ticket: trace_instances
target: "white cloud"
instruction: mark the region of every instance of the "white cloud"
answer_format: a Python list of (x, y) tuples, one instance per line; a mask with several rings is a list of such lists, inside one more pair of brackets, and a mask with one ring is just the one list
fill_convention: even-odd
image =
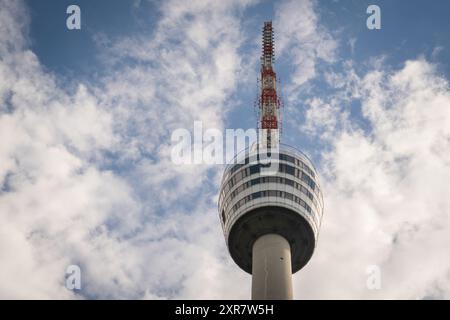
[[(447, 256), (450, 228), (450, 202), (446, 186), (450, 178), (450, 92), (447, 81), (439, 75), (434, 66), (425, 60), (406, 61), (402, 69), (395, 71), (376, 69), (368, 73), (358, 81), (363, 115), (372, 129), (368, 132), (355, 127), (334, 131), (334, 136), (330, 141), (331, 152), (327, 154), (324, 166), (326, 177), (323, 182), (326, 210), (317, 252), (309, 266), (298, 276), (297, 289), (300, 298), (377, 298), (392, 299), (449, 298), (450, 270), (450, 261)], [(377, 265), (381, 268), (382, 290), (369, 291), (366, 287), (366, 268), (371, 265)], [(342, 99), (343, 109), (347, 103)]]
[(311, 136), (320, 136), (320, 138), (325, 140), (333, 138), (334, 133), (345, 124), (348, 122), (348, 112), (342, 112), (341, 108), (337, 105), (337, 101), (333, 99), (328, 103), (319, 98), (315, 97), (306, 101), (308, 108), (305, 114), (305, 120), (302, 129)]
[[(205, 166), (173, 166), (170, 162), (170, 132), (177, 127), (191, 128), (194, 120), (203, 120), (205, 127), (223, 127), (224, 113), (231, 108), (228, 98), (238, 84), (237, 75), (242, 64), (238, 51), (243, 41), (241, 14), (249, 3), (188, 1), (164, 2), (154, 34), (124, 37), (116, 41), (99, 37), (99, 45), (109, 68), (96, 86), (78, 84), (74, 93), (68, 93), (58, 86), (55, 76), (44, 71), (34, 53), (27, 49), (28, 14), (22, 2), (0, 0), (0, 138), (0, 298), (249, 298), (250, 277), (236, 267), (226, 251), (216, 212), (216, 190), (222, 169)], [(342, 73), (328, 73), (324, 78), (338, 93), (331, 96), (322, 95), (308, 100), (307, 124), (300, 129), (326, 142), (327, 150), (322, 167), (326, 209), (318, 247), (310, 264), (294, 277), (297, 298), (409, 298), (448, 297), (450, 261), (447, 256), (450, 203), (445, 189), (450, 173), (450, 95), (447, 83), (429, 62), (422, 60), (408, 61), (402, 69), (394, 71), (385, 70), (379, 60), (373, 60), (373, 70), (364, 75), (358, 74), (349, 61)], [(317, 61), (334, 62), (337, 43), (319, 23), (314, 4), (308, 0), (282, 3), (277, 8), (277, 48), (289, 56), (296, 67), (292, 90), (316, 76)], [(64, 288), (64, 270), (73, 262), (81, 266), (83, 291), (76, 296)], [(382, 288), (379, 292), (366, 289), (366, 267), (375, 264), (382, 268)], [(347, 108), (356, 101), (360, 102), (362, 115), (369, 127), (350, 121)]]
[[(227, 109), (226, 99), (236, 85), (236, 74), (241, 62), (236, 52), (242, 42), (239, 16), (246, 3), (164, 2), (158, 27), (152, 35), (124, 38), (114, 41), (103, 38), (104, 52), (110, 67), (99, 84), (88, 87), (81, 83), (72, 94), (61, 89), (52, 75), (44, 71), (34, 53), (27, 49), (26, 32), (28, 17), (23, 2), (2, 0), (0, 22), (2, 59), (0, 63), (0, 137), (0, 207), (1, 233), (0, 296), (6, 298), (77, 298), (64, 287), (64, 273), (69, 264), (79, 264), (82, 272), (82, 298), (209, 297), (246, 295), (245, 286), (235, 291), (228, 280), (238, 283), (246, 276), (236, 269), (225, 279), (215, 276), (233, 264), (226, 251), (217, 216), (214, 190), (209, 187), (208, 174), (217, 177), (218, 167), (213, 170), (207, 166), (173, 166), (170, 162), (170, 135), (173, 129), (180, 127), (191, 128), (194, 120), (202, 120), (205, 128), (223, 126), (223, 110)], [(208, 282), (211, 289), (199, 293), (197, 289), (200, 282)], [(123, 64), (123, 59), (135, 59), (133, 66)]]
[(319, 23), (319, 17), (315, 6), (315, 2), (311, 0), (294, 0), (281, 2), (276, 8), (275, 22), (276, 42), (276, 52), (287, 56), (289, 60), (289, 65), (294, 68), (289, 89), (291, 96), (299, 86), (316, 77), (318, 63), (321, 61), (330, 63), (334, 61), (336, 57), (336, 51), (338, 44), (331, 34), (323, 25)]
[(0, 56), (5, 56), (10, 51), (15, 51), (23, 49), (27, 42), (27, 40), (24, 36), (27, 30), (29, 22), (28, 13), (24, 7), (12, 1), (7, 1), (3, 0), (1, 3), (2, 9), (0, 13)]

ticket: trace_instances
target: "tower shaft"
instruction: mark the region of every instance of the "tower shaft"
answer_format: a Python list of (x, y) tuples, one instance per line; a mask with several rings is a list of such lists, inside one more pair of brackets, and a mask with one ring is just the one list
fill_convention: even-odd
[(291, 300), (293, 297), (292, 280), (291, 251), (288, 241), (283, 237), (277, 234), (267, 234), (258, 238), (253, 245), (252, 254), (252, 300)]

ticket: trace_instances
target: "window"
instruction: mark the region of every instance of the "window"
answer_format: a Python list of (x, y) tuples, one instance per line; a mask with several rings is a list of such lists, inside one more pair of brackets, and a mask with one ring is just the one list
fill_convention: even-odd
[(260, 171), (260, 169), (258, 165), (254, 165), (250, 166), (250, 175), (257, 173), (261, 172)]
[(277, 195), (277, 191), (273, 190), (269, 190), (268, 192), (268, 196), (271, 197), (276, 197)]
[(293, 163), (295, 163), (295, 158), (291, 156), (287, 155), (285, 155), (286, 159), (286, 161)]
[(306, 208), (306, 204), (301, 198), (300, 200), (300, 204), (301, 206)]
[(286, 173), (287, 173), (291, 175), (295, 175), (295, 168), (291, 166), (286, 166)]
[(289, 155), (284, 154), (280, 154), (279, 157), (279, 159), (285, 161), (293, 163), (295, 163), (295, 158)]
[(257, 192), (252, 194), (252, 199), (256, 199), (261, 197), (261, 192)]

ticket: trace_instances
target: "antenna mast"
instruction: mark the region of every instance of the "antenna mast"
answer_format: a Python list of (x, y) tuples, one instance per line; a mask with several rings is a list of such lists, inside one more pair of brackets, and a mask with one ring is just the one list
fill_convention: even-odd
[(274, 43), (272, 23), (273, 22), (269, 21), (264, 23), (262, 38), (261, 74), (261, 91), (259, 100), (260, 116), (259, 123), (262, 134), (259, 142), (261, 147), (269, 149), (277, 146), (279, 142), (279, 112), (280, 102), (277, 95), (276, 86), (276, 75), (272, 65), (274, 61)]

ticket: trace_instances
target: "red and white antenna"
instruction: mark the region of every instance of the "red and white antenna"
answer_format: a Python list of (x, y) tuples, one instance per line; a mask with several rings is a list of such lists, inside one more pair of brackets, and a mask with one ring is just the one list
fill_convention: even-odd
[(272, 65), (274, 61), (274, 44), (272, 22), (270, 21), (264, 23), (262, 38), (261, 74), (261, 89), (259, 101), (260, 116), (259, 120), (260, 124), (260, 129), (262, 129), (262, 134), (259, 142), (263, 148), (271, 149), (279, 143), (279, 128), (280, 130), (279, 115), (280, 101), (277, 95), (276, 85), (277, 81), (275, 72)]

